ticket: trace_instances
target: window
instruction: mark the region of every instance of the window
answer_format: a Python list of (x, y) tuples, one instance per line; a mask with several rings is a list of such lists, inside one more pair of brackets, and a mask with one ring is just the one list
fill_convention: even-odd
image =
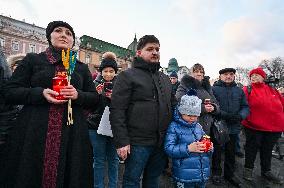
[(29, 52), (34, 53), (36, 52), (36, 45), (34, 44), (29, 44)]
[(0, 47), (4, 47), (5, 45), (5, 39), (4, 38), (0, 38)]
[(86, 57), (86, 64), (90, 64), (91, 58), (92, 57), (88, 54)]
[(12, 50), (15, 51), (19, 51), (19, 42), (17, 41), (12, 41)]

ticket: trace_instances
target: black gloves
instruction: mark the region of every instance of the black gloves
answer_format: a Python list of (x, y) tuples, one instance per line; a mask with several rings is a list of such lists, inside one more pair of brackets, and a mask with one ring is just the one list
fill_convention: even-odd
[(242, 119), (240, 115), (238, 114), (228, 113), (223, 111), (222, 113), (221, 111), (221, 118), (227, 121), (241, 121)]

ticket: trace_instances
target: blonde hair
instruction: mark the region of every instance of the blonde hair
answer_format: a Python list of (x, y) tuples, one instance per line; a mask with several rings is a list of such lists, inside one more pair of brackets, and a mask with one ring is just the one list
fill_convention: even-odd
[(17, 62), (22, 60), (25, 56), (25, 54), (15, 54), (17, 55), (12, 55), (7, 58), (8, 65), (11, 67), (12, 66)]
[(12, 55), (7, 58), (8, 65), (10, 68), (12, 70), (14, 66), (18, 64), (26, 55), (24, 54), (15, 54), (17, 55)]

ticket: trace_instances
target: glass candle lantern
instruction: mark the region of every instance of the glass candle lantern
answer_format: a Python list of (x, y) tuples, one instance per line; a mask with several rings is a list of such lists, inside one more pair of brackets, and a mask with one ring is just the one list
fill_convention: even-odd
[(60, 90), (64, 88), (64, 87), (68, 85), (67, 75), (65, 74), (57, 74), (53, 79), (52, 84), (53, 82), (53, 90), (59, 93), (59, 95), (58, 96), (54, 96), (54, 98), (56, 98), (58, 100), (65, 100), (65, 98), (61, 95), (60, 94)]
[(211, 144), (210, 136), (206, 135), (204, 135), (200, 141), (201, 142), (204, 144), (205, 144), (205, 148), (204, 152), (208, 152), (210, 148), (212, 143)]

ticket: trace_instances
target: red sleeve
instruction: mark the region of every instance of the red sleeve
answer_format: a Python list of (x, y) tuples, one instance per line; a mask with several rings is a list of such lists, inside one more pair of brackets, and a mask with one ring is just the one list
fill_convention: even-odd
[(283, 111), (284, 113), (284, 98), (277, 90), (277, 95), (278, 95), (280, 100), (282, 104)]
[(278, 96), (280, 101), (281, 101), (283, 111), (284, 113), (284, 97), (280, 94), (278, 90), (269, 86), (270, 89), (274, 91), (271, 92), (276, 93), (274, 94)]

